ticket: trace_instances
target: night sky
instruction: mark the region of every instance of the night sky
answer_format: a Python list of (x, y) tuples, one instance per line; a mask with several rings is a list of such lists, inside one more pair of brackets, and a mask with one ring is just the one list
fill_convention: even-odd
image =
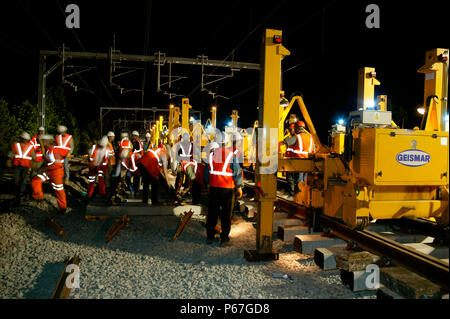
[[(283, 44), (292, 54), (283, 60), (283, 87), (288, 97), (296, 91), (301, 92), (321, 138), (325, 140), (330, 126), (356, 108), (357, 69), (364, 66), (375, 66), (381, 86), (376, 89), (376, 94), (388, 94), (389, 109), (394, 110), (394, 120), (407, 126), (420, 124), (416, 109), (423, 101), (423, 75), (416, 72), (423, 63), (426, 50), (438, 47), (450, 48), (447, 4), (443, 1), (288, 1), (137, 1), (18, 1), (3, 0), (0, 5), (0, 96), (13, 104), (27, 99), (37, 103), (38, 65), (39, 50), (55, 50), (64, 44), (73, 51), (108, 52), (115, 34), (116, 48), (123, 53), (152, 55), (159, 50), (170, 56), (194, 58), (201, 54), (217, 60), (232, 58), (237, 61), (258, 63), (262, 33), (265, 28), (281, 29), (283, 33)], [(230, 99), (217, 98), (200, 91), (200, 67), (176, 65), (172, 69), (172, 74), (189, 77), (175, 83), (172, 92), (189, 97), (194, 109), (203, 111), (203, 123), (209, 116), (210, 105), (218, 104), (218, 127), (228, 122), (232, 109), (239, 109), (241, 127), (250, 127), (257, 118), (259, 71), (243, 70), (209, 89)], [(100, 106), (142, 107), (139, 91), (121, 95), (117, 89), (109, 86), (109, 62), (105, 60), (92, 61), (84, 60), (82, 65), (91, 65), (97, 68), (72, 79), (78, 87), (92, 90), (95, 94), (85, 91), (75, 92), (67, 85), (68, 105), (82, 126), (98, 118)], [(171, 101), (179, 105), (182, 98), (177, 97), (170, 101), (168, 96), (156, 92), (156, 67), (148, 63), (146, 68), (117, 81), (124, 87), (140, 89), (145, 80), (144, 107), (167, 107)], [(81, 29), (66, 29), (64, 8), (71, 3), (79, 5), (81, 13)], [(373, 2), (380, 7), (381, 29), (368, 29), (365, 25), (366, 16), (365, 7)], [(48, 77), (48, 87), (55, 86), (61, 82), (61, 68)], [(229, 74), (229, 70), (209, 68), (216, 74)], [(48, 58), (48, 67), (57, 62), (56, 58)]]

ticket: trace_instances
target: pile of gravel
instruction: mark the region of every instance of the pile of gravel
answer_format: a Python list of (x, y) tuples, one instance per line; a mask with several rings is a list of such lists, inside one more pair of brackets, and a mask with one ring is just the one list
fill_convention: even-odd
[[(232, 226), (231, 235), (233, 246), (221, 248), (218, 243), (206, 245), (204, 221), (197, 219), (192, 220), (177, 241), (172, 240), (179, 218), (172, 216), (137, 216), (106, 245), (104, 236), (114, 220), (86, 221), (81, 207), (72, 208), (68, 216), (57, 216), (55, 222), (64, 227), (67, 237), (60, 237), (44, 222), (56, 205), (52, 194), (46, 194), (46, 201), (38, 203), (33, 201), (16, 209), (12, 212), (0, 214), (0, 298), (49, 298), (58, 280), (65, 257), (77, 254), (81, 257), (80, 270), (80, 288), (72, 290), (70, 298), (251, 298), (259, 299), (268, 298), (375, 298), (375, 292), (353, 293), (341, 283), (338, 271), (323, 271), (314, 264), (313, 257), (295, 252), (292, 245), (274, 239), (274, 248), (280, 252), (280, 260), (271, 262), (249, 263), (243, 257), (244, 249), (254, 249), (256, 232), (252, 222), (245, 221)], [(272, 278), (273, 273), (290, 274), (293, 280)]]

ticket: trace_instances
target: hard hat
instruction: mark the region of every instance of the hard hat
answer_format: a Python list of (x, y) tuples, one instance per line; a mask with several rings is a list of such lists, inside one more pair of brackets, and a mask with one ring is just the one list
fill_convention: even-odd
[(126, 132), (122, 132), (121, 135), (122, 138), (127, 137), (128, 137), (128, 133)]
[(49, 140), (53, 140), (54, 137), (52, 136), (54, 135), (44, 134), (39, 137), (41, 140), (45, 140), (45, 141)]
[(289, 129), (293, 129), (297, 126), (296, 125), (295, 123), (291, 123), (289, 126)]
[(295, 125), (298, 127), (302, 127), (305, 128), (306, 127), (304, 122), (302, 121), (298, 121), (298, 123), (297, 121)]
[(108, 140), (107, 136), (103, 136), (99, 142), (99, 145), (103, 147), (106, 147), (107, 143), (108, 145)]
[(108, 138), (109, 137), (115, 137), (115, 136), (114, 132), (110, 131), (107, 133)]
[(26, 132), (22, 132), (20, 136), (22, 139), (29, 141), (31, 139), (30, 135)]
[(67, 127), (62, 125), (60, 125), (57, 127), (57, 131), (60, 133), (63, 133), (67, 131)]
[(147, 132), (145, 136), (146, 137), (151, 137), (151, 134)]
[(289, 117), (289, 121), (288, 123), (290, 124), (299, 122), (298, 121), (298, 120), (296, 116), (297, 115), (291, 114), (290, 119)]
[(132, 132), (132, 135), (139, 136), (138, 130), (137, 132), (136, 130)]
[(38, 131), (45, 131), (44, 126), (43, 128), (42, 126), (38, 128)]

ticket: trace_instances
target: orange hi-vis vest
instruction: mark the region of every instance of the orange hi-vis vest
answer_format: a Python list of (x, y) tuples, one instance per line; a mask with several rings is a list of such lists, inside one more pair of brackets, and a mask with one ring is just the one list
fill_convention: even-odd
[[(137, 141), (139, 145), (139, 149), (136, 149), (132, 152), (134, 153), (138, 153), (142, 156), (144, 152), (143, 149), (143, 143), (139, 140), (141, 139), (136, 139), (136, 141)], [(134, 143), (133, 146), (134, 148)]]
[[(104, 151), (100, 150), (97, 144), (94, 144), (91, 148), (89, 155), (89, 160), (90, 162), (94, 162), (94, 165), (97, 166), (107, 165), (108, 161), (108, 156), (109, 152), (105, 147)], [(103, 153), (103, 154), (100, 153), (104, 152)]]
[(12, 147), (13, 150), (15, 154), (14, 156), (13, 163), (14, 166), (18, 166), (31, 168), (31, 163), (32, 159), (31, 154), (33, 150), (33, 144), (30, 142), (29, 142), (21, 144), (22, 143), (14, 143)]
[(308, 154), (310, 154), (314, 153), (314, 142), (311, 135), (307, 133), (300, 133), (296, 135), (297, 139), (296, 143), (293, 147), (287, 148), (286, 153), (287, 157), (304, 158), (308, 158)]
[(127, 138), (124, 138), (120, 141), (119, 146), (119, 158), (121, 155), (123, 150), (126, 149), (132, 150), (132, 145), (131, 141)]
[(67, 133), (65, 137), (61, 134), (56, 136), (55, 137), (56, 146), (54, 146), (55, 149), (59, 149), (62, 151), (58, 152), (64, 157), (66, 157), (68, 153), (69, 153), (71, 149), (70, 147), (70, 143), (72, 139), (72, 136), (68, 134)]
[(158, 161), (158, 165), (162, 167), (163, 165), (161, 158), (161, 156), (165, 155), (166, 153), (165, 148), (161, 147), (159, 147), (155, 149), (148, 149), (148, 152), (151, 152), (157, 160)]
[(131, 172), (136, 172), (138, 168), (137, 169), (138, 160), (135, 153), (132, 153), (131, 156), (128, 157), (124, 160), (122, 160), (121, 164), (123, 167)]
[(194, 172), (197, 173), (197, 170), (198, 164), (194, 159), (193, 161), (187, 162), (185, 161), (181, 162), (182, 170), (185, 174), (187, 170), (187, 169), (189, 166), (193, 166), (194, 168)]
[(154, 150), (149, 149), (140, 160), (140, 164), (145, 167), (146, 171), (154, 178), (157, 179), (161, 171), (161, 166), (162, 166), (160, 158), (161, 154), (161, 153)]
[(45, 157), (47, 164), (47, 169), (51, 169), (50, 170), (58, 168), (62, 168), (64, 165), (64, 156), (62, 155), (65, 151), (62, 149), (55, 146), (53, 147), (50, 146), (46, 151)]
[(35, 161), (38, 162), (42, 162), (43, 160), (43, 155), (41, 146), (38, 139), (37, 134), (31, 139), (31, 142), (33, 146), (35, 153), (36, 157)]
[(106, 150), (110, 164), (113, 165), (115, 165), (116, 164), (115, 151), (113, 146), (111, 142), (108, 142), (107, 147), (106, 145)]
[(230, 167), (231, 160), (237, 153), (237, 151), (232, 151), (231, 149), (222, 147), (211, 152), (209, 156), (209, 182), (210, 186), (214, 187), (223, 188), (235, 188), (235, 185), (233, 177), (233, 173)]
[(189, 142), (189, 147), (186, 153), (186, 149), (183, 146), (182, 142), (180, 142), (181, 154), (179, 154), (179, 156), (180, 162), (187, 161), (185, 162), (191, 161), (192, 155), (192, 143)]

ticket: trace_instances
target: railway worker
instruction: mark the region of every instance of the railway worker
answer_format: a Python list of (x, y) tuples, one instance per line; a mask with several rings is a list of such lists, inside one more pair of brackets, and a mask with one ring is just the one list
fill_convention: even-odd
[(60, 150), (60, 154), (64, 157), (64, 182), (66, 185), (69, 181), (70, 175), (68, 160), (69, 157), (72, 157), (74, 147), (73, 136), (67, 133), (67, 126), (59, 125), (57, 129), (59, 135), (55, 136), (56, 145), (53, 147)]
[(225, 139), (222, 132), (218, 132), (216, 136), (216, 142), (220, 145), (209, 154), (204, 174), (205, 184), (210, 186), (209, 195), (209, 200), (208, 213), (206, 225), (207, 231), (207, 245), (214, 242), (215, 229), (217, 222), (219, 216), (221, 220), (221, 227), (222, 231), (220, 235), (221, 242), (221, 246), (228, 246), (230, 242), (229, 234), (231, 229), (231, 217), (234, 206), (235, 196), (235, 192), (241, 189), (243, 181), (241, 168), (235, 153), (231, 149), (225, 147)]
[(160, 186), (162, 186), (168, 198), (172, 197), (173, 192), (168, 181), (168, 173), (167, 169), (168, 163), (168, 156), (164, 147), (161, 145), (156, 149), (149, 149), (147, 151), (139, 162), (138, 168), (141, 173), (143, 181), (142, 202), (144, 203), (148, 203), (149, 187), (151, 184), (151, 199), (152, 205), (160, 205), (159, 197), (160, 193)]
[(49, 180), (55, 193), (60, 214), (66, 214), (67, 206), (66, 196), (64, 188), (64, 156), (66, 150), (62, 148), (58, 148), (53, 145), (53, 137), (50, 135), (42, 135), (41, 140), (45, 149), (44, 160), (44, 164), (41, 169), (41, 173), (33, 177), (31, 184), (33, 192), (33, 198), (36, 200), (43, 200), (43, 191), (42, 184)]
[(151, 135), (148, 131), (145, 136), (145, 139), (143, 143), (143, 149), (144, 153), (148, 151), (152, 146)]
[(99, 190), (99, 194), (103, 196), (107, 195), (106, 194), (105, 185), (105, 179), (104, 177), (106, 173), (108, 168), (109, 154), (108, 145), (109, 141), (107, 136), (104, 136), (98, 143), (93, 145), (89, 153), (89, 183), (87, 191), (87, 197), (91, 198), (94, 192), (96, 179), (98, 179)]
[(26, 132), (22, 132), (20, 136), (19, 141), (12, 144), (12, 151), (8, 154), (9, 159), (7, 162), (8, 167), (14, 166), (14, 172), (16, 191), (16, 201), (20, 202), (21, 198), (25, 193), (26, 185), (27, 181), (32, 165), (32, 161), (36, 161), (37, 157), (34, 151), (33, 145), (30, 141), (30, 135)]
[[(290, 136), (287, 137), (281, 142), (287, 146), (285, 157), (290, 158), (299, 158), (299, 154), (300, 150), (299, 147), (298, 138), (295, 132), (296, 126), (296, 122), (291, 121), (288, 128)], [(300, 174), (297, 172), (286, 172), (286, 176), (288, 184), (288, 196), (292, 197), (299, 192), (298, 184), (300, 180)]]
[(180, 142), (175, 145), (174, 154), (175, 154), (176, 172), (177, 175), (175, 185), (177, 193), (183, 183), (184, 177), (183, 170), (183, 166), (190, 162), (194, 162), (193, 155), (193, 144), (191, 141), (189, 132), (183, 132)]
[(123, 149), (121, 157), (122, 161), (121, 160), (122, 169), (120, 174), (122, 182), (124, 178), (132, 198), (136, 198), (137, 188), (136, 190), (131, 182), (132, 177), (136, 174), (139, 174), (138, 168), (137, 166), (141, 158), (140, 153), (132, 152), (127, 149)]
[[(132, 136), (133, 152), (139, 154), (141, 158), (142, 157), (144, 153), (143, 148), (143, 143), (140, 141), (139, 136), (139, 132), (135, 130), (135, 131), (132, 132)], [(136, 171), (133, 175), (133, 188), (136, 194), (139, 190), (140, 186), (140, 182), (141, 176), (140, 171)]]
[(133, 146), (131, 142), (128, 137), (128, 133), (126, 132), (122, 132), (121, 135), (121, 139), (119, 143), (118, 144), (118, 159), (119, 159), (116, 166), (116, 170), (113, 176), (114, 177), (120, 177), (122, 165), (121, 164), (122, 154), (124, 150), (132, 151)]
[[(300, 150), (299, 155), (300, 158), (308, 158), (310, 155), (315, 153), (315, 145), (311, 135), (306, 129), (304, 121), (298, 121), (295, 128), (299, 145), (298, 148)], [(299, 172), (299, 182), (303, 183), (306, 182), (307, 172)]]
[(44, 135), (45, 130), (42, 126), (38, 128), (38, 132), (35, 135), (31, 140), (36, 156), (36, 161), (35, 159), (36, 167), (38, 168), (42, 166), (43, 162), (43, 152), (41, 144), (42, 144), (40, 140), (40, 136)]

